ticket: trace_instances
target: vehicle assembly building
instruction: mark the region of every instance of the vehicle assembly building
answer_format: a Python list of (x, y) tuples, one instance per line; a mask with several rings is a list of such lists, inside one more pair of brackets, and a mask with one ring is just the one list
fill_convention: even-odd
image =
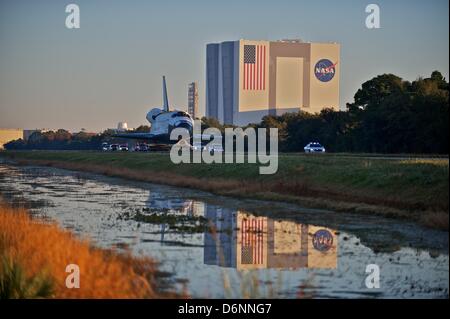
[(297, 40), (263, 41), (240, 40), (218, 43), (207, 44), (206, 79), (206, 116), (218, 119), (221, 123), (237, 125), (243, 125), (260, 122), (264, 115), (280, 115), (286, 112), (296, 112), (300, 110), (313, 113), (319, 112), (324, 108), (339, 109), (340, 45), (336, 43), (307, 43)]

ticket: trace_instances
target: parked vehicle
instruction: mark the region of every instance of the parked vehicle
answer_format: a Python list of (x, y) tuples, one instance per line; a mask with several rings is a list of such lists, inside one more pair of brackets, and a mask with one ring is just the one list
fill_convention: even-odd
[(119, 145), (117, 144), (111, 144), (109, 148), (111, 152), (112, 151), (118, 151), (119, 149)]
[(304, 148), (305, 153), (325, 153), (326, 151), (325, 149), (320, 143), (316, 142), (309, 142)]
[(148, 145), (144, 143), (140, 143), (135, 145), (134, 150), (136, 152), (146, 152), (150, 150), (150, 149), (149, 145)]
[(109, 151), (110, 149), (110, 145), (108, 143), (104, 142), (103, 144), (102, 142), (102, 151)]
[(194, 135), (193, 144), (191, 148), (191, 149), (195, 151), (205, 151), (211, 153), (209, 154), (214, 154), (215, 152), (220, 153), (224, 152), (224, 150), (222, 144), (222, 136), (208, 136), (208, 137), (215, 142), (209, 142), (203, 140), (203, 135), (201, 134), (196, 134)]
[(122, 151), (128, 151), (129, 149), (127, 144), (122, 144), (120, 145), (119, 146), (119, 150)]

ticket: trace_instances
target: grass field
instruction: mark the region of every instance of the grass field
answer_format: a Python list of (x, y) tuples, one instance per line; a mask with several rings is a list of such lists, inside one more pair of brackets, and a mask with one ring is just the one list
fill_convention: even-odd
[(72, 151), (45, 151), (13, 152), (7, 151), (0, 155), (24, 164), (37, 164), (86, 171), (138, 180), (199, 189), (223, 195), (290, 202), (309, 207), (330, 209), (340, 211), (374, 214), (416, 221), (431, 227), (448, 230), (449, 163), (448, 158), (396, 157), (343, 154), (280, 154), (278, 172), (273, 175), (259, 175), (259, 164), (173, 164), (166, 153), (111, 153)]

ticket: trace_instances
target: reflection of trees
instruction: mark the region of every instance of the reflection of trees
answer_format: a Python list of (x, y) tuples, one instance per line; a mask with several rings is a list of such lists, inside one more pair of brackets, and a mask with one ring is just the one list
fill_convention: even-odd
[[(195, 216), (204, 216), (204, 203), (197, 201), (189, 199), (175, 198), (171, 198), (157, 192), (151, 191), (148, 198), (146, 202), (146, 207), (153, 210), (160, 210), (167, 213), (175, 213), (180, 215)], [(163, 223), (160, 224), (161, 230), (161, 236), (160, 240), (163, 244), (166, 230), (167, 224)]]

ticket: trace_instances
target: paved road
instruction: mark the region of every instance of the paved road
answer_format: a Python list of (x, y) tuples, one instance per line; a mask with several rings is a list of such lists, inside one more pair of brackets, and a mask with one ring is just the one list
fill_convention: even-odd
[(410, 154), (412, 155), (404, 154), (362, 154), (354, 153), (356, 154), (346, 153), (338, 153), (316, 154), (294, 153), (280, 153), (280, 155), (285, 156), (325, 156), (329, 157), (350, 158), (370, 159), (391, 160), (409, 160), (413, 159), (428, 160), (444, 160), (448, 161), (449, 159), (448, 155), (444, 155)]

